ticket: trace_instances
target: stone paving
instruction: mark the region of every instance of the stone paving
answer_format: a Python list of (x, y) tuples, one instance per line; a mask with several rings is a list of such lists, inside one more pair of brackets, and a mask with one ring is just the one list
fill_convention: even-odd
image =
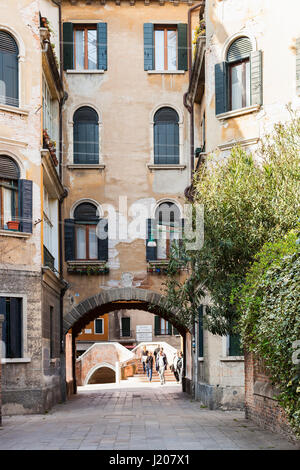
[(260, 429), (251, 421), (244, 419), (244, 413), (240, 411), (212, 411), (202, 407), (200, 403), (192, 401), (189, 396), (181, 392), (181, 387), (176, 384), (162, 386), (158, 384), (129, 384), (125, 381), (120, 384), (91, 385), (78, 388), (78, 394), (66, 403), (57, 405), (48, 414), (7, 417), (3, 417), (3, 426), (0, 430), (0, 450), (43, 449), (47, 450), (78, 449), (138, 450), (143, 449), (163, 450), (242, 449), (295, 449), (294, 445), (279, 435)]

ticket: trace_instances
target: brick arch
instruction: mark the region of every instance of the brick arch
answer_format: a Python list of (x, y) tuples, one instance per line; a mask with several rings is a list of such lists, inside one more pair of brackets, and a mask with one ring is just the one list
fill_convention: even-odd
[(165, 303), (165, 297), (153, 291), (139, 288), (130, 287), (128, 288), (116, 288), (104, 290), (97, 294), (84, 300), (77, 305), (72, 307), (71, 311), (64, 316), (63, 328), (65, 335), (72, 327), (73, 333), (77, 334), (91, 321), (100, 315), (117, 310), (126, 309), (143, 310), (160, 316), (168, 321), (183, 335), (186, 333), (187, 329), (179, 317), (175, 310), (170, 310), (164, 307)]

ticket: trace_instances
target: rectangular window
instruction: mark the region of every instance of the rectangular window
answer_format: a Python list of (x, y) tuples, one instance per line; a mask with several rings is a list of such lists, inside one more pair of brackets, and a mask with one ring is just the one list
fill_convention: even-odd
[(125, 317), (121, 318), (121, 336), (124, 337), (129, 337), (131, 336), (130, 331), (130, 317)]
[(95, 25), (79, 25), (74, 28), (74, 59), (75, 69), (97, 70), (97, 30)]
[(172, 71), (177, 70), (177, 26), (155, 26), (154, 35), (155, 66), (155, 70), (167, 70)]
[(0, 223), (0, 228), (7, 229), (7, 222), (16, 220), (18, 215), (18, 182), (14, 180), (2, 179), (0, 177), (0, 214), (1, 218)]
[(22, 298), (6, 297), (0, 297), (0, 313), (4, 315), (4, 322), (2, 326), (2, 345), (3, 343), (2, 357), (7, 358), (22, 358)]
[(237, 334), (232, 334), (234, 335), (229, 335), (228, 342), (229, 340), (228, 355), (231, 356), (243, 356), (244, 354), (243, 350), (241, 346), (240, 340), (240, 336)]
[(95, 322), (95, 327), (94, 325), (95, 333), (96, 334), (104, 334), (104, 323), (103, 319), (96, 319)]
[(155, 335), (172, 335), (172, 326), (169, 322), (164, 319), (157, 316), (155, 318)]
[(244, 61), (230, 65), (229, 66), (230, 100), (230, 109), (233, 110), (242, 108), (250, 105), (250, 64), (249, 60), (244, 60)]
[(76, 227), (76, 259), (81, 260), (79, 259), (86, 260), (97, 259), (98, 253), (98, 239), (96, 233), (96, 225), (80, 225)]

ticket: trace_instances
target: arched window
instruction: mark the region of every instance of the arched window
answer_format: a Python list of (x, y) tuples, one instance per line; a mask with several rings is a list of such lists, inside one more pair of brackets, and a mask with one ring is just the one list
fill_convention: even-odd
[(163, 107), (156, 112), (154, 118), (154, 164), (179, 164), (179, 118), (177, 112), (173, 109), (169, 107)]
[(17, 107), (19, 106), (18, 79), (18, 55), (19, 53), (17, 44), (13, 37), (8, 33), (4, 31), (0, 31), (0, 103)]
[(78, 109), (74, 115), (74, 164), (99, 164), (99, 140), (98, 117), (97, 112), (91, 108), (86, 106)]
[(250, 106), (251, 102), (251, 92), (250, 57), (252, 46), (250, 39), (247, 37), (240, 37), (231, 44), (228, 49), (226, 58), (228, 66), (229, 103), (229, 109), (232, 110), (239, 109), (245, 107)]
[(157, 259), (168, 259), (170, 256), (170, 251), (172, 243), (173, 243), (180, 239), (181, 231), (181, 224), (180, 213), (179, 209), (175, 203), (171, 202), (163, 202), (157, 207), (155, 214), (156, 239), (157, 247)]
[(18, 166), (14, 160), (10, 157), (5, 155), (0, 155), (0, 201), (1, 221), (0, 225), (2, 229), (9, 229), (7, 223), (11, 221), (17, 221), (19, 216), (18, 199), (18, 192), (19, 186), (18, 181), (20, 177), (20, 171)]
[(75, 208), (74, 215), (75, 222), (76, 254), (76, 259), (88, 260), (89, 259), (98, 259), (98, 245), (96, 231), (97, 224), (99, 221), (99, 217), (97, 213), (97, 209), (95, 205), (91, 203), (82, 203)]

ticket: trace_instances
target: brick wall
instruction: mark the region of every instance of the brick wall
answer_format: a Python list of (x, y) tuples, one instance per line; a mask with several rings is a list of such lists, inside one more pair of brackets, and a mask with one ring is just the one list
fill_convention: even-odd
[(284, 435), (290, 439), (295, 441), (295, 437), (288, 423), (288, 421), (284, 411), (278, 404), (276, 400), (276, 396), (279, 392), (271, 384), (264, 367), (263, 361), (254, 358), (253, 354), (245, 353), (245, 403), (246, 417), (252, 420), (262, 427)]

